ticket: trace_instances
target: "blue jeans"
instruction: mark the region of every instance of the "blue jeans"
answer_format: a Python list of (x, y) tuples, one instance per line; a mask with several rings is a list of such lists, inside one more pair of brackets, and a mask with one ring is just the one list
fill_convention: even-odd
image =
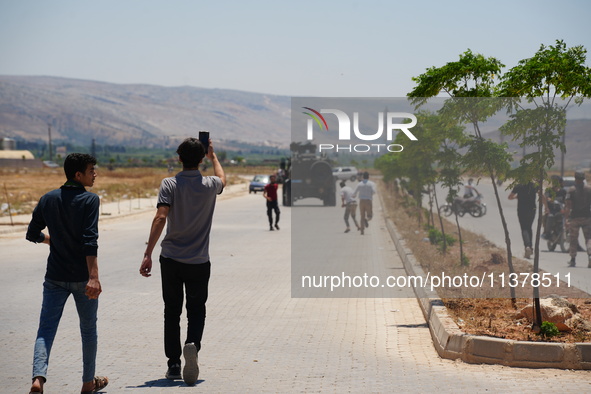
[(65, 304), (71, 293), (74, 297), (80, 322), (80, 328), (82, 340), (83, 366), (82, 382), (88, 382), (93, 380), (95, 373), (95, 364), (97, 349), (97, 321), (98, 299), (90, 299), (85, 295), (86, 282), (60, 282), (46, 279), (43, 285), (43, 299), (39, 327), (35, 344), (33, 367), (33, 378), (40, 377), (46, 380), (49, 358), (53, 343)]

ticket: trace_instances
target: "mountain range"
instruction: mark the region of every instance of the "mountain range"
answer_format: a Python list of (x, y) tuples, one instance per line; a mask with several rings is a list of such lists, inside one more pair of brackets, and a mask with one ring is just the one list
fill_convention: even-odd
[(290, 97), (228, 90), (187, 87), (166, 87), (151, 85), (119, 84), (53, 77), (32, 76), (0, 76), (0, 137), (8, 137), (16, 139), (47, 141), (50, 126), (53, 141), (65, 141), (79, 145), (89, 145), (94, 138), (96, 144), (153, 147), (167, 145), (169, 141), (197, 135), (199, 130), (209, 130), (212, 140), (241, 141), (263, 146), (288, 147), (290, 137)]
[[(170, 87), (142, 84), (118, 84), (65, 78), (41, 76), (0, 76), (0, 138), (7, 137), (19, 140), (46, 142), (48, 138), (48, 128), (51, 127), (52, 140), (56, 143), (65, 142), (77, 145), (88, 146), (93, 140), (100, 145), (118, 145), (142, 147), (176, 147), (179, 140), (189, 136), (197, 136), (199, 130), (208, 130), (217, 147), (231, 150), (240, 143), (281, 148), (288, 148), (291, 138), (291, 97), (222, 89), (207, 89), (187, 86)], [(582, 107), (570, 109), (566, 130), (566, 167), (591, 167), (591, 107), (588, 102)], [(491, 121), (487, 136), (499, 141), (498, 125)], [(515, 151), (518, 158), (522, 151), (515, 143), (510, 143), (510, 150)]]

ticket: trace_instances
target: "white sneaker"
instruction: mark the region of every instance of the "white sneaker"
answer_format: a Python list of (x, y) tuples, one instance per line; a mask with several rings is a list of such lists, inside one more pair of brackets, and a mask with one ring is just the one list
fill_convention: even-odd
[(185, 365), (183, 369), (183, 379), (186, 384), (190, 386), (194, 385), (197, 382), (199, 374), (199, 369), (197, 359), (197, 351), (196, 347), (194, 343), (186, 343), (183, 349), (183, 355), (185, 359)]
[(525, 253), (524, 257), (527, 259), (530, 259), (533, 252), (531, 247), (526, 247), (525, 249)]

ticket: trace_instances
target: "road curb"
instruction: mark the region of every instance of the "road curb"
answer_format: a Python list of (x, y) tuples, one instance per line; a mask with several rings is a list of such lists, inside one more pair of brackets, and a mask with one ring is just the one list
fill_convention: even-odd
[[(141, 198), (150, 205), (139, 208), (130, 208), (130, 212), (120, 212), (119, 208), (117, 212), (110, 212), (102, 213), (104, 204), (101, 208), (101, 212), (99, 216), (99, 223), (104, 220), (123, 218), (144, 213), (150, 211), (155, 211), (156, 208), (154, 202), (157, 196)], [(8, 219), (5, 217), (1, 218), (5, 223), (0, 224), (0, 235), (4, 235), (18, 233), (27, 231), (29, 222), (32, 214), (17, 215), (13, 219), (17, 222), (12, 225), (8, 224)], [(223, 200), (233, 198), (240, 195), (244, 195), (248, 193), (248, 182), (243, 182), (237, 184), (229, 185), (224, 188), (224, 192), (218, 196), (218, 200)], [(117, 202), (111, 202), (104, 205), (108, 204), (113, 208)]]
[[(552, 368), (582, 370), (591, 370), (591, 343), (579, 343), (569, 344), (519, 341), (467, 334), (461, 331), (449, 314), (442, 301), (434, 291), (420, 287), (413, 287), (416, 296), (425, 318), (428, 324), (435, 348), (440, 357), (453, 360), (460, 359), (465, 362), (470, 363), (498, 364), (513, 367)], [(408, 275), (426, 277), (425, 273), (391, 220), (386, 219), (387, 227)]]

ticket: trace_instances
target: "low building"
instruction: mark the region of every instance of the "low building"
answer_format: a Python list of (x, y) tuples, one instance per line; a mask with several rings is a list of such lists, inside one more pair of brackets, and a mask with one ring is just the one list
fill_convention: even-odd
[(43, 162), (39, 159), (35, 159), (34, 155), (30, 151), (26, 150), (0, 150), (0, 167), (15, 167), (19, 168), (23, 167), (34, 168), (39, 168), (43, 167)]

